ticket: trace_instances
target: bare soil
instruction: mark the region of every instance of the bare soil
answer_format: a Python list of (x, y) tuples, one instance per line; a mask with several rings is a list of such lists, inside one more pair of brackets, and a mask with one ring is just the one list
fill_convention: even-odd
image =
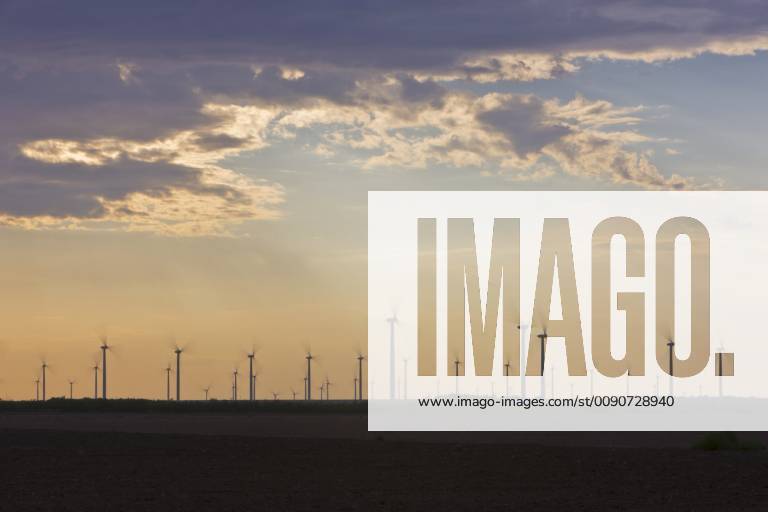
[(698, 435), (682, 433), (669, 436), (671, 441), (664, 443), (664, 433), (650, 434), (559, 435), (529, 434), (442, 434), (367, 434), (363, 415), (241, 415), (237, 416), (179, 415), (154, 418), (150, 415), (49, 413), (0, 413), (0, 511), (161, 510), (165, 511), (226, 510), (425, 510), (439, 508), (447, 510), (768, 510), (768, 454), (764, 451), (705, 452), (688, 446)]

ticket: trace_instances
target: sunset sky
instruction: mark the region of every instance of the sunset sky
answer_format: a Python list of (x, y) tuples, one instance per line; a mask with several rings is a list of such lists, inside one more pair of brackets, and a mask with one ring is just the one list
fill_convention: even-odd
[(490, 1), (486, 2), (198, 2), (0, 1), (0, 398), (32, 398), (41, 360), (50, 363), (49, 396), (65, 394), (68, 378), (77, 379), (76, 395), (92, 395), (92, 368), (102, 334), (116, 345), (110, 360), (110, 396), (162, 397), (165, 393), (164, 367), (171, 361), (173, 341), (186, 345), (184, 396), (202, 397), (201, 387), (212, 384), (212, 397), (229, 398), (232, 369), (247, 370), (246, 352), (256, 344), (260, 370), (258, 394), (302, 392), (303, 352), (308, 346), (318, 355), (316, 375), (333, 381), (332, 396), (351, 396), (356, 352), (366, 347), (366, 199), (368, 190), (768, 189), (765, 119), (768, 115), (768, 6), (757, 1), (711, 2)]

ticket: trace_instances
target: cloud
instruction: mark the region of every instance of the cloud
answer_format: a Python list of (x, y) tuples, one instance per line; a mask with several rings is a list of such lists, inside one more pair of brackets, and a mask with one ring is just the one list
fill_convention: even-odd
[(528, 82), (555, 78), (564, 74), (578, 71), (579, 67), (578, 61), (584, 56), (566, 54), (524, 53), (510, 52), (512, 53), (493, 53), (470, 57), (454, 66), (440, 70), (417, 73), (417, 77), (421, 80), (451, 81), (463, 79), (482, 83), (489, 83), (504, 80), (520, 82)]
[(765, 49), (768, 5), (750, 0), (681, 2), (676, 0), (614, 2), (606, 0), (553, 0), (513, 2), (490, 0), (468, 3), (456, 0), (438, 3), (395, 0), (386, 3), (359, 1), (352, 9), (347, 1), (335, 0), (320, 3), (308, 0), (264, 7), (244, 0), (232, 2), (225, 9), (219, 2), (166, 2), (161, 10), (148, 0), (139, 0), (118, 8), (92, 0), (75, 0), (65, 5), (37, 0), (4, 1), (0, 27), (0, 43), (7, 55), (15, 55), (18, 60), (39, 60), (44, 56), (66, 59), (122, 58), (127, 62), (158, 60), (279, 66), (285, 77), (314, 68), (356, 69), (473, 76), (482, 81), (497, 78), (528, 80), (575, 69), (572, 59), (580, 57), (635, 58), (646, 60), (677, 58), (708, 52), (735, 55)]
[(633, 145), (652, 141), (649, 137), (628, 129), (641, 122), (642, 107), (617, 107), (604, 100), (591, 101), (579, 96), (565, 103), (532, 95), (491, 93), (478, 96), (467, 93), (450, 92), (443, 95), (439, 104), (425, 102), (405, 108), (399, 103), (380, 102), (364, 105), (342, 106), (323, 101), (281, 114), (275, 122), (276, 130), (286, 136), (293, 130), (313, 128), (325, 138), (324, 147), (363, 150), (368, 154), (360, 162), (362, 167), (426, 168), (431, 165), (496, 169), (531, 177), (547, 177), (552, 173), (541, 171), (543, 163), (555, 164), (571, 175), (649, 188), (690, 188), (697, 185), (692, 181), (676, 175), (666, 176), (643, 155), (631, 149)]
[(257, 123), (268, 120), (268, 113), (261, 116), (251, 113), (245, 123), (230, 115), (228, 106), (208, 106), (202, 110), (219, 122), (196, 130), (182, 130), (168, 137), (146, 140), (103, 138), (81, 140), (49, 139), (29, 141), (18, 146), (18, 155), (0, 163), (5, 182), (0, 189), (0, 223), (28, 228), (78, 227), (83, 228), (98, 226), (177, 235), (205, 235), (227, 233), (231, 227), (248, 220), (279, 218), (278, 206), (284, 201), (284, 191), (279, 185), (253, 179), (219, 166), (218, 162), (239, 151), (259, 149), (266, 144), (263, 138), (264, 126)]
[(276, 185), (247, 179), (228, 170), (216, 167), (196, 168), (164, 162), (150, 162), (134, 160), (124, 156), (118, 156), (99, 165), (88, 165), (72, 159), (43, 165), (32, 159), (18, 157), (9, 162), (2, 162), (5, 174), (14, 177), (0, 186), (0, 224), (32, 229), (53, 228), (73, 228), (120, 229), (178, 235), (203, 235), (227, 233), (234, 224), (248, 220), (277, 218), (280, 214), (276, 208), (284, 201), (282, 188)]
[(477, 115), (477, 119), (492, 130), (502, 133), (513, 147), (516, 155), (523, 157), (541, 152), (542, 148), (559, 140), (572, 132), (571, 128), (564, 124), (548, 121), (545, 116), (543, 100), (530, 96), (512, 96), (498, 108), (482, 112)]
[[(580, 177), (650, 188), (682, 188), (698, 186), (690, 180), (658, 169), (639, 145), (654, 141), (641, 133), (644, 107), (616, 105), (598, 98), (575, 97), (569, 101), (503, 91), (504, 81), (529, 82), (554, 79), (580, 70), (586, 60), (607, 59), (650, 63), (696, 57), (704, 53), (737, 56), (768, 49), (768, 7), (758, 2), (611, 2), (595, 0), (512, 2), (374, 2), (350, 3), (337, 1), (276, 4), (266, 10), (256, 3), (166, 2), (162, 8), (143, 0), (119, 7), (90, 0), (62, 3), (4, 1), (0, 14), (0, 222), (17, 226), (144, 230), (172, 234), (229, 233), (244, 221), (278, 217), (285, 192), (279, 184), (260, 180), (257, 168), (246, 174), (227, 168), (226, 159), (313, 133), (307, 151), (321, 157), (348, 158), (362, 168), (450, 166), (504, 174), (511, 179), (543, 179), (558, 171)], [(495, 85), (464, 85), (456, 80)]]
[(693, 180), (674, 174), (670, 176), (663, 175), (655, 165), (649, 161), (647, 157), (635, 151), (628, 151), (621, 141), (621, 137), (589, 131), (572, 134), (547, 147), (544, 152), (559, 164), (564, 171), (575, 176), (590, 178), (606, 178), (613, 183), (635, 185), (650, 189), (667, 189), (678, 190), (694, 188), (698, 185)]
[[(62, 177), (66, 186), (50, 185), (25, 196), (27, 208), (41, 203), (40, 211), (4, 209), (9, 217), (41, 217), (40, 226), (52, 226), (59, 217), (69, 226), (73, 218), (125, 223), (128, 228), (180, 234), (206, 234), (249, 219), (273, 218), (279, 215), (275, 209), (284, 199), (279, 185), (256, 182), (218, 165), (230, 155), (263, 149), (276, 141), (294, 139), (301, 130), (311, 130), (324, 141), (309, 151), (322, 157), (338, 154), (340, 150), (362, 151), (361, 168), (424, 168), (431, 165), (493, 169), (519, 181), (551, 177), (553, 164), (571, 175), (649, 188), (690, 188), (694, 183), (678, 176), (665, 176), (644, 156), (628, 148), (649, 138), (625, 128), (639, 123), (641, 108), (620, 108), (602, 100), (592, 101), (579, 96), (566, 103), (527, 94), (493, 93), (478, 95), (428, 86), (428, 93), (403, 103), (402, 81), (388, 77), (380, 83), (369, 83), (351, 95), (352, 103), (336, 103), (323, 98), (307, 99), (303, 105), (205, 104), (200, 110), (217, 121), (150, 140), (99, 138), (82, 140), (42, 139), (19, 144), (19, 152), (24, 159), (47, 165), (45, 175)], [(43, 197), (60, 189), (60, 201), (47, 203)]]

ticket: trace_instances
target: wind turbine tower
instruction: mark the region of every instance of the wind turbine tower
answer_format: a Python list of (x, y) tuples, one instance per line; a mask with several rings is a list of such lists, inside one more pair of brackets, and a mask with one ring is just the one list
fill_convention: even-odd
[(174, 350), (176, 357), (176, 401), (181, 401), (181, 355), (183, 351), (182, 347), (176, 346)]
[(456, 380), (455, 379), (456, 391), (457, 396), (459, 392), (459, 368), (462, 363), (461, 362), (457, 356), (454, 361), (455, 370), (455, 374)]
[(38, 377), (36, 380), (35, 378), (36, 391), (35, 400), (38, 401), (39, 401), (40, 397), (40, 380)]
[(70, 399), (73, 399), (73, 386), (76, 381), (74, 380), (69, 380), (68, 383), (69, 383), (70, 393)]
[[(312, 354), (308, 351), (305, 357), (307, 362), (306, 385), (306, 399), (311, 401), (311, 362), (313, 358)], [(322, 395), (321, 398), (322, 400)]]
[(545, 368), (545, 359), (546, 341), (548, 336), (545, 328), (544, 331), (536, 336), (539, 338), (540, 344), (540, 365), (541, 387), (541, 398), (544, 398), (546, 393)]
[(166, 400), (169, 401), (171, 400), (170, 389), (170, 385), (172, 368), (170, 362), (165, 369), (166, 375)]
[(238, 399), (237, 386), (237, 381), (238, 371), (236, 368), (233, 372), (233, 400), (237, 400)]
[(255, 354), (253, 350), (247, 355), (249, 362), (249, 400), (252, 401), (255, 399), (255, 379), (253, 367), (254, 359)]
[(718, 392), (718, 396), (721, 397), (723, 396), (723, 354), (725, 349), (721, 341), (719, 349), (718, 347), (717, 360)]
[(46, 370), (48, 367), (47, 363), (43, 360), (42, 367), (42, 400), (46, 402)]
[(106, 336), (101, 338), (102, 343), (100, 347), (102, 354), (102, 399), (107, 399), (107, 351), (110, 347), (107, 342)]
[(508, 360), (504, 365), (505, 386), (505, 395), (509, 395), (509, 384), (508, 380), (509, 374), (509, 370), (510, 364)]
[(98, 377), (99, 367), (97, 362), (92, 368), (94, 371), (94, 399), (98, 399)]
[(673, 365), (674, 359), (674, 347), (675, 343), (671, 338), (666, 345), (669, 347), (669, 384), (670, 396), (674, 395), (673, 383), (674, 375), (674, 369)]
[(357, 396), (359, 400), (363, 400), (363, 362), (365, 358), (360, 352), (357, 357), (358, 363), (358, 374), (357, 379), (358, 391)]

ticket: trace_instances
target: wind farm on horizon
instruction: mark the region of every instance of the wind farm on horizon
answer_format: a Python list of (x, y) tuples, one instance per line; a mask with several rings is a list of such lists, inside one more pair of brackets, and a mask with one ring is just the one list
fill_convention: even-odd
[[(185, 365), (190, 345), (173, 342), (169, 346), (169, 360), (162, 369), (164, 401), (189, 402), (217, 400), (226, 401), (364, 401), (373, 395), (374, 380), (370, 381), (368, 390), (364, 389), (364, 364), (368, 357), (360, 350), (352, 353), (347, 363), (352, 372), (352, 379), (333, 380), (327, 369), (316, 367), (323, 359), (306, 344), (303, 348), (303, 364), (297, 364), (304, 375), (287, 386), (264, 381), (256, 344), (240, 354), (228, 375), (230, 391), (225, 395), (221, 385), (214, 385), (214, 380), (224, 376), (209, 374), (207, 385), (185, 384)], [(519, 397), (536, 396), (526, 387), (537, 383), (539, 398), (574, 395), (574, 382), (568, 382), (568, 392), (555, 393), (555, 366), (545, 364), (549, 337), (546, 327), (536, 330), (528, 325), (518, 325), (517, 329), (524, 341), (528, 332), (538, 345), (537, 375), (525, 376), (522, 371), (510, 375), (511, 360), (504, 360), (503, 365), (503, 394), (498, 394), (492, 377), (489, 390), (468, 390), (460, 388), (459, 377), (464, 375), (466, 361), (457, 353), (450, 358), (450, 370), (445, 378), (455, 377), (455, 384), (440, 392), (440, 375), (436, 380), (436, 391), (433, 396), (459, 395)], [(34, 401), (46, 401), (53, 397), (75, 399), (75, 389), (80, 390), (79, 398), (96, 400), (119, 399), (163, 400), (163, 398), (122, 392), (119, 396), (109, 396), (110, 374), (115, 363), (110, 355), (117, 347), (103, 334), (98, 340), (98, 357), (94, 357), (89, 368), (93, 377), (91, 390), (86, 379), (83, 386), (76, 386), (81, 382), (70, 373), (65, 379), (58, 377), (51, 382), (52, 366), (48, 357), (41, 357), (39, 369), (31, 383), (34, 387)], [(399, 347), (396, 341), (397, 315), (393, 314), (386, 319), (386, 342), (381, 346), (388, 356), (387, 367), (389, 374), (387, 381), (388, 399), (395, 400), (414, 398), (408, 394), (408, 358), (399, 353)], [(669, 383), (666, 390), (660, 388), (657, 375), (653, 395), (674, 395), (674, 372), (673, 359), (674, 341), (670, 338), (667, 343)], [(717, 396), (723, 397), (723, 359), (717, 359)], [(526, 368), (526, 343), (521, 342), (519, 369)], [(590, 372), (588, 378), (589, 395), (594, 395), (594, 372)], [(519, 389), (510, 390), (510, 383), (519, 379)], [(240, 364), (247, 362), (247, 372), (241, 372)], [(247, 392), (243, 392), (242, 379), (247, 379)], [(624, 381), (629, 395), (629, 374)], [(302, 392), (296, 392), (301, 379)], [(219, 397), (211, 396), (214, 390), (218, 391)], [(699, 397), (703, 395), (699, 385)]]
[[(303, 395), (297, 393), (293, 384), (283, 391), (271, 388), (260, 397), (257, 392), (257, 385), (259, 376), (258, 363), (256, 356), (257, 349), (254, 344), (245, 355), (248, 367), (247, 375), (248, 389), (247, 396), (241, 393), (239, 360), (230, 374), (231, 384), (229, 399), (233, 401), (281, 400), (306, 401), (313, 400), (312, 362), (318, 359), (309, 348), (305, 348), (306, 372), (303, 378)], [(213, 384), (184, 390), (182, 356), (189, 347), (174, 342), (171, 351), (174, 363), (168, 362), (162, 370), (164, 377), (164, 401), (188, 402), (216, 400), (210, 394)], [(93, 384), (92, 395), (82, 394), (80, 399), (107, 400), (111, 398), (109, 394), (109, 371), (113, 364), (107, 355), (115, 348), (106, 336), (100, 336), (99, 341), (100, 357), (95, 359), (89, 368), (93, 373)], [(38, 372), (33, 381), (35, 394), (33, 401), (46, 401), (52, 398), (61, 398), (74, 399), (75, 384), (79, 381), (73, 378), (66, 378), (66, 392), (50, 393), (50, 365), (47, 357), (42, 357)], [(365, 397), (363, 385), (363, 363), (367, 358), (358, 350), (350, 359), (350, 366), (356, 374), (349, 394), (352, 401), (363, 401)], [(335, 384), (326, 372), (315, 389), (319, 392), (319, 400), (331, 402), (331, 389)], [(339, 390), (339, 400), (349, 400), (343, 392)], [(131, 397), (137, 399), (147, 399), (141, 396)], [(121, 395), (120, 399), (129, 398)]]

